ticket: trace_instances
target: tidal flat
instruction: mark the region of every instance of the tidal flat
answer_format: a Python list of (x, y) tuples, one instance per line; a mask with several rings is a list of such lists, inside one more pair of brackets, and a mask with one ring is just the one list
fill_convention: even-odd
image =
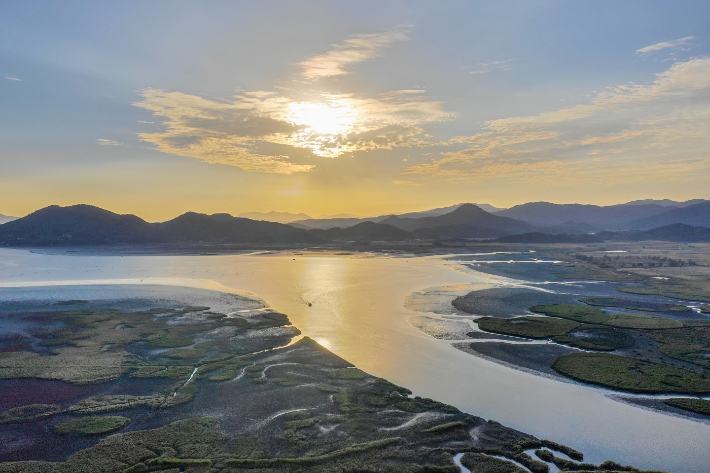
[[(573, 457), (575, 466), (602, 472), (606, 467), (581, 463), (584, 454), (569, 447), (536, 437), (460, 411), (454, 406), (413, 395), (410, 390), (363, 372), (293, 328), (287, 316), (267, 308), (260, 301), (229, 294), (230, 311), (219, 312), (206, 306), (187, 306), (161, 299), (161, 306), (129, 310), (151, 302), (112, 300), (119, 308), (106, 308), (110, 301), (13, 301), (12, 309), (3, 308), (3, 320), (24, 338), (22, 343), (8, 344), (0, 355), (0, 378), (5, 380), (0, 426), (0, 472), (129, 472), (329, 471), (460, 472), (453, 456), (463, 455), (462, 463), (473, 472), (508, 471), (546, 472), (564, 456)], [(545, 460), (531, 456), (525, 451), (544, 447), (558, 453)], [(37, 330), (38, 319), (47, 321), (48, 330)], [(23, 396), (40, 387), (41, 394)], [(639, 471), (626, 466), (618, 471)]]
[[(589, 295), (588, 288), (596, 295), (618, 294), (613, 284), (572, 280), (534, 285), (527, 281), (490, 275), (438, 256), (387, 255), (367, 253), (340, 255), (323, 252), (278, 252), (244, 255), (119, 256), (75, 253), (50, 254), (0, 248), (0, 310), (12, 304), (12, 299), (33, 299), (49, 292), (58, 300), (107, 299), (102, 309), (143, 310), (165, 306), (169, 300), (180, 300), (180, 306), (210, 306), (212, 311), (227, 313), (231, 311), (217, 300), (202, 298), (185, 286), (214, 290), (213, 294), (242, 294), (243, 289), (266, 299), (274, 310), (287, 314), (295, 326), (321, 345), (369, 373), (410, 389), (417, 395), (442, 401), (470, 414), (493, 420), (540, 438), (550, 438), (585, 452), (585, 461), (599, 464), (608, 459), (649, 469), (688, 473), (706, 472), (709, 424), (636, 407), (610, 398), (611, 391), (584, 384), (536, 376), (456, 350), (449, 341), (429, 337), (408, 323), (408, 318), (418, 315), (470, 322), (475, 316), (441, 306), (424, 314), (406, 306), (407, 296), (430, 287), (447, 287), (439, 295), (441, 300), (451, 284), (457, 288), (453, 297), (484, 288), (529, 288)], [(149, 304), (122, 304), (127, 287), (134, 293), (150, 294), (154, 301)], [(674, 451), (677, 455), (648, 456), (649, 445)], [(119, 382), (142, 382), (138, 379), (122, 377)], [(473, 333), (485, 336), (473, 323)], [(525, 263), (520, 268), (543, 265)], [(525, 343), (548, 344), (545, 340)], [(526, 257), (536, 257), (526, 250)]]
[[(693, 253), (702, 263), (690, 259), (684, 264), (648, 252), (647, 248), (633, 250), (628, 245), (623, 255), (609, 256), (609, 251), (573, 248), (556, 248), (533, 258), (523, 252), (507, 262), (489, 258), (488, 271), (511, 275), (511, 269), (526, 266), (518, 263), (525, 262), (536, 264), (543, 258), (556, 261), (539, 267), (535, 272), (539, 280), (524, 287), (504, 287), (475, 291), (453, 298), (450, 303), (461, 311), (472, 315), (480, 330), (491, 335), (489, 341), (479, 332), (470, 334), (473, 343), (455, 343), (456, 348), (512, 367), (633, 393), (710, 395), (710, 374), (708, 362), (710, 347), (708, 308), (701, 293), (696, 300), (683, 298), (697, 293), (702, 281), (710, 282), (702, 249)], [(668, 412), (668, 406), (676, 408), (674, 413), (691, 412), (698, 416), (707, 415), (706, 399), (674, 398), (663, 401), (635, 400), (630, 402)], [(485, 262), (479, 257), (472, 263), (463, 257), (454, 257), (477, 269)], [(648, 275), (650, 270), (662, 271), (673, 267), (673, 276)], [(520, 340), (505, 343), (494, 340), (501, 335), (516, 337)], [(669, 298), (669, 290), (655, 290), (662, 286), (673, 287), (678, 295)], [(678, 268), (684, 268), (692, 273), (681, 278)], [(544, 344), (520, 341), (525, 339), (548, 341)], [(673, 261), (674, 265), (662, 265), (657, 261)], [(629, 282), (636, 284), (635, 289), (629, 291)], [(496, 300), (505, 301), (499, 306), (495, 305)]]

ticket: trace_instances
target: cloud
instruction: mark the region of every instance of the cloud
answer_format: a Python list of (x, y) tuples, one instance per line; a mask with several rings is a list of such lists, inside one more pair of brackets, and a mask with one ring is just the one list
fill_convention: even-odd
[(663, 50), (671, 48), (676, 49), (681, 48), (685, 48), (688, 44), (691, 41), (696, 38), (693, 36), (688, 36), (674, 40), (656, 43), (644, 47), (636, 50), (636, 54), (643, 54), (654, 53)]
[(412, 181), (402, 180), (395, 180), (394, 179), (393, 184), (398, 185), (410, 186), (415, 187), (421, 187), (422, 183)]
[(647, 84), (633, 83), (611, 86), (591, 97), (588, 103), (537, 115), (506, 118), (486, 122), (482, 133), (454, 138), (446, 143), (450, 150), (443, 152), (435, 159), (409, 167), (404, 174), (433, 176), (448, 180), (470, 181), (484, 179), (499, 179), (558, 183), (556, 184), (633, 181), (639, 179), (654, 181), (694, 178), (710, 170), (710, 102), (710, 58), (704, 57), (676, 63)]
[[(308, 100), (297, 100), (273, 92), (257, 91), (253, 92), (239, 91), (231, 99), (219, 101), (182, 93), (148, 89), (143, 91), (143, 100), (134, 104), (164, 119), (166, 130), (161, 133), (140, 133), (141, 140), (152, 144), (162, 152), (199, 159), (206, 162), (232, 165), (250, 171), (287, 173), (311, 171), (315, 165), (303, 161), (316, 157), (334, 158), (346, 153), (384, 149), (431, 146), (429, 137), (423, 128), (424, 124), (454, 119), (456, 115), (444, 110), (441, 103), (428, 100), (423, 90), (394, 91), (376, 96), (369, 96), (315, 94)], [(254, 151), (259, 146), (291, 150), (285, 154), (271, 155)]]
[(407, 33), (409, 25), (404, 25), (383, 33), (355, 35), (347, 39), (342, 43), (331, 45), (332, 49), (324, 53), (309, 58), (302, 62), (296, 63), (295, 66), (301, 68), (303, 77), (309, 80), (315, 80), (326, 77), (348, 74), (347, 67), (380, 56), (383, 50), (394, 43), (408, 40)]
[(5, 79), (8, 80), (12, 81), (23, 82), (23, 80), (12, 76), (4, 76)]
[(98, 145), (107, 146), (125, 146), (125, 144), (117, 141), (106, 139), (97, 139), (97, 143)]
[(481, 63), (477, 64), (473, 70), (469, 71), (469, 74), (475, 75), (489, 73), (495, 71), (504, 71), (509, 70), (514, 68), (513, 59), (507, 59), (505, 60), (494, 61), (490, 63)]

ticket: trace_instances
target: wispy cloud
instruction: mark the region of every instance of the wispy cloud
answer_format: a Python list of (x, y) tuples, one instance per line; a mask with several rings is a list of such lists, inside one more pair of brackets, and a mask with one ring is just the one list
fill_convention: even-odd
[(404, 25), (383, 33), (355, 35), (347, 39), (342, 43), (331, 45), (331, 49), (325, 53), (313, 56), (294, 65), (302, 69), (301, 75), (309, 80), (315, 80), (325, 77), (343, 75), (348, 73), (348, 66), (378, 57), (382, 54), (383, 50), (394, 43), (408, 40), (407, 32), (410, 26)]
[(482, 133), (452, 139), (447, 144), (452, 150), (443, 152), (437, 158), (408, 168), (404, 174), (436, 176), (442, 179), (466, 181), (485, 179), (548, 181), (559, 184), (604, 182), (611, 183), (626, 179), (631, 182), (638, 178), (649, 181), (696, 178), (710, 170), (710, 144), (707, 139), (710, 134), (710, 58), (697, 58), (676, 63), (647, 84), (626, 84), (611, 86), (593, 96), (588, 103), (537, 115), (506, 118), (487, 122)]
[(637, 50), (636, 51), (637, 54), (647, 54), (656, 52), (668, 49), (687, 49), (689, 42), (696, 38), (693, 36), (687, 36), (685, 37), (670, 41), (666, 41), (653, 44), (644, 47)]
[(508, 70), (513, 69), (514, 65), (513, 63), (513, 59), (507, 59), (505, 60), (494, 61), (489, 63), (481, 63), (477, 64), (473, 70), (469, 71), (469, 74), (475, 75), (489, 73), (495, 71), (504, 71)]
[(392, 184), (399, 185), (415, 187), (421, 187), (422, 183), (417, 182), (413, 181), (403, 180), (394, 180)]
[(125, 144), (121, 142), (113, 140), (105, 139), (97, 139), (97, 143), (98, 145), (107, 146), (125, 146)]
[(10, 76), (4, 76), (5, 79), (8, 80), (12, 81), (23, 82), (23, 80), (16, 77)]

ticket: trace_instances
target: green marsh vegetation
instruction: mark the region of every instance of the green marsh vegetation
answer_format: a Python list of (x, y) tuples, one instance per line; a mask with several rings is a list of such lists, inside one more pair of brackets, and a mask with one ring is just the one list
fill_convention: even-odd
[(98, 435), (119, 430), (128, 425), (132, 419), (122, 416), (92, 416), (74, 419), (56, 424), (52, 428), (55, 433), (61, 435)]
[(466, 453), (461, 459), (462, 464), (473, 472), (480, 473), (528, 473), (524, 469), (509, 461), (503, 460), (495, 457), (491, 457), (480, 453)]
[(552, 304), (548, 305), (537, 305), (529, 308), (530, 312), (539, 313), (552, 317), (567, 319), (580, 322), (595, 324), (602, 324), (608, 321), (610, 317), (606, 312), (600, 309), (581, 305), (559, 304)]
[(552, 368), (564, 375), (573, 379), (615, 389), (639, 393), (677, 393), (700, 394), (710, 393), (710, 376), (700, 373), (660, 363), (654, 363), (628, 357), (605, 353), (575, 353), (558, 357), (552, 364)]
[(608, 297), (587, 297), (578, 300), (588, 305), (594, 306), (623, 308), (633, 310), (656, 312), (690, 312), (691, 310), (688, 306), (679, 304), (657, 303), (634, 300)]
[(684, 410), (696, 413), (710, 416), (710, 400), (694, 398), (670, 398), (663, 401), (667, 405)]
[[(652, 351), (645, 352), (643, 359), (634, 351), (629, 351), (626, 356), (597, 353), (578, 353), (561, 356), (554, 360), (551, 366), (559, 374), (580, 381), (626, 391), (649, 393), (678, 392), (689, 393), (701, 393), (710, 392), (710, 381), (703, 369), (710, 368), (710, 322), (696, 319), (681, 321), (655, 315), (626, 313), (611, 314), (597, 307), (591, 307), (587, 304), (620, 307), (643, 305), (614, 298), (587, 298), (579, 299), (587, 305), (561, 304), (539, 305), (530, 308), (531, 312), (544, 314), (545, 317), (519, 317), (508, 319), (485, 317), (475, 320), (483, 331), (535, 339), (546, 339), (579, 348), (599, 352), (629, 349), (634, 346), (638, 337), (646, 337), (654, 342), (644, 344)], [(667, 304), (655, 308), (669, 310), (686, 311), (687, 306)], [(689, 364), (676, 366), (665, 356)]]

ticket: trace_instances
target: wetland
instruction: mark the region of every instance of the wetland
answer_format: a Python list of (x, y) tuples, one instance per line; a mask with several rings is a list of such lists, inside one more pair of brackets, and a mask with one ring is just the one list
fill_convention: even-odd
[[(681, 322), (685, 331), (706, 305), (698, 301), (692, 311), (655, 312), (589, 305), (579, 301), (585, 297), (613, 297), (685, 304), (656, 295), (630, 295), (616, 290), (621, 283), (642, 286), (643, 282), (620, 283), (555, 277), (555, 273), (571, 273), (569, 262), (550, 254), (550, 262), (517, 265), (506, 261), (517, 258), (549, 260), (527, 250), (506, 257), (505, 263), (469, 263), (465, 260), (504, 259), (499, 256), (455, 256), (456, 260), (401, 254), (303, 254), (287, 253), (222, 256), (120, 256), (85, 254), (42, 254), (2, 249), (2, 298), (31, 300), (50, 293), (56, 300), (123, 299), (115, 284), (130, 284), (133, 290), (150, 292), (151, 305), (107, 304), (96, 309), (120, 309), (127, 312), (166, 308), (177, 292), (175, 286), (193, 286), (234, 294), (257, 294), (269, 302), (270, 310), (285, 314), (303, 334), (362, 370), (412, 390), (415, 397), (435, 399), (469, 414), (496, 421), (537, 438), (550, 438), (584, 452), (586, 461), (599, 465), (606, 460), (666, 471), (703, 471), (708, 428), (702, 416), (668, 406), (658, 397), (650, 408), (634, 394), (619, 394), (563, 377), (550, 367), (556, 357), (580, 350), (572, 344), (485, 332), (473, 321), (481, 315), (502, 318), (550, 316), (528, 310), (535, 305), (566, 304), (595, 308), (617, 317), (627, 312), (640, 316), (659, 316)], [(654, 353), (692, 371), (697, 364), (662, 353), (657, 347), (676, 344), (656, 342), (662, 332), (582, 322), (587, 325), (567, 333), (595, 343), (611, 340), (616, 332), (631, 330), (638, 344), (628, 352)], [(113, 382), (130, 388), (131, 395), (149, 397), (175, 387), (178, 378), (137, 378), (128, 374)], [(127, 394), (116, 389), (109, 393), (96, 392), (95, 384), (70, 384), (52, 379), (41, 383), (54, 383), (52, 390), (66, 399), (80, 396), (97, 398)], [(452, 300), (474, 293), (489, 308), (476, 316), (452, 305)], [(684, 454), (668, 458), (651, 458), (633, 445), (668, 445)], [(178, 356), (169, 360), (187, 365), (184, 349), (200, 351), (202, 339), (192, 346), (153, 347)], [(227, 313), (219, 304), (192, 296), (180, 301), (182, 307), (210, 306), (212, 312)], [(421, 326), (437, 327), (441, 334), (436, 338), (409, 322), (418, 317)], [(38, 396), (42, 389), (34, 389), (33, 404), (61, 404)], [(516, 352), (530, 357), (526, 371), (516, 365)], [(38, 342), (14, 341), (31, 345), (34, 351), (55, 349)], [(134, 419), (125, 429), (126, 433), (148, 427)], [(158, 409), (139, 407), (155, 415), (165, 416), (174, 408)], [(191, 382), (222, 384), (202, 377), (199, 369)], [(155, 383), (152, 391), (140, 386), (143, 379)], [(494, 300), (504, 294), (504, 308), (496, 308)], [(248, 386), (270, 386), (270, 382), (253, 381)], [(77, 442), (95, 442), (97, 437), (85, 436)], [(509, 362), (502, 362), (495, 353), (504, 353)], [(534, 368), (536, 363), (545, 366), (549, 373)], [(6, 379), (7, 387), (23, 380)], [(94, 415), (125, 415), (120, 412), (108, 412)], [(200, 389), (189, 404), (199, 401)], [(65, 312), (74, 307), (55, 306)], [(184, 371), (184, 382), (193, 373)], [(125, 349), (132, 356), (136, 347)]]

